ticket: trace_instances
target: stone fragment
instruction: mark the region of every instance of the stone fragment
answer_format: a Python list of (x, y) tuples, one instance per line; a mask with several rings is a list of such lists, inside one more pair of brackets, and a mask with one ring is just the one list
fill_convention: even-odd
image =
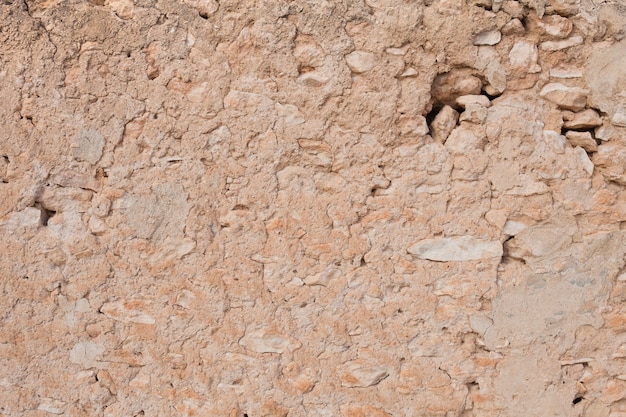
[(574, 68), (550, 68), (550, 76), (554, 78), (570, 79), (575, 78), (580, 78), (583, 76), (583, 72), (581, 70)]
[(549, 7), (556, 13), (562, 16), (568, 17), (569, 16), (573, 16), (579, 13), (579, 8), (580, 0), (549, 0)]
[(110, 302), (103, 304), (99, 311), (108, 317), (114, 320), (126, 323), (132, 323), (153, 325), (156, 322), (154, 318), (142, 310), (149, 308), (149, 303), (145, 301), (136, 299), (132, 300), (121, 300)]
[(591, 134), (591, 133), (586, 131), (582, 132), (576, 131), (567, 131), (565, 135), (573, 147), (580, 146), (588, 152), (595, 152), (598, 150), (598, 146)]
[(502, 6), (502, 11), (510, 16), (515, 19), (520, 19), (524, 17), (524, 8), (523, 4), (521, 4), (516, 0), (505, 0)]
[(408, 252), (420, 259), (424, 259), (441, 262), (458, 261), (467, 261), (492, 258), (503, 256), (502, 244), (498, 241), (489, 241), (476, 238), (469, 236), (454, 236), (456, 237), (425, 239), (409, 248)]
[(48, 413), (57, 415), (65, 413), (66, 402), (59, 400), (55, 400), (57, 399), (43, 397), (37, 408), (37, 410), (43, 411)]
[(592, 175), (594, 170), (594, 166), (588, 155), (587, 150), (579, 146), (574, 149), (575, 154), (584, 170), (590, 175)]
[(541, 50), (551, 52), (566, 49), (575, 46), (583, 44), (583, 38), (579, 36), (574, 36), (567, 39), (556, 41), (546, 41), (541, 43)]
[(544, 140), (551, 150), (557, 154), (563, 154), (565, 151), (567, 143), (567, 140), (565, 136), (558, 133), (558, 132), (550, 130), (543, 130), (543, 136)]
[(305, 118), (299, 110), (297, 106), (290, 104), (284, 104), (276, 103), (275, 106), (278, 116), (284, 119), (286, 125), (299, 125), (305, 123)]
[(337, 268), (330, 267), (317, 274), (304, 278), (305, 284), (313, 286), (314, 285), (324, 286), (328, 286), (331, 281), (341, 276), (341, 271)]
[(406, 69), (397, 77), (400, 78), (405, 78), (414, 77), (418, 75), (418, 72), (414, 68), (410, 67)]
[(508, 219), (506, 222), (503, 229), (504, 234), (511, 236), (515, 236), (521, 232), (528, 226), (525, 222)]
[(355, 51), (345, 56), (345, 58), (347, 63), (351, 71), (355, 73), (363, 73), (368, 71), (374, 68), (377, 64), (378, 60), (375, 54), (369, 52), (363, 51)]
[(69, 357), (70, 362), (82, 366), (83, 369), (87, 369), (95, 367), (100, 363), (100, 357), (105, 351), (104, 347), (101, 343), (91, 342), (77, 342), (70, 352)]
[(487, 108), (479, 104), (471, 104), (471, 103), (465, 106), (465, 111), (460, 115), (459, 120), (461, 122), (465, 121), (476, 124), (482, 124), (486, 120), (487, 114)]
[(501, 40), (502, 36), (500, 31), (496, 30), (491, 30), (489, 31), (481, 32), (475, 36), (473, 40), (473, 44), (478, 46), (481, 45), (494, 45), (498, 44)]
[(523, 25), (519, 19), (515, 18), (508, 22), (502, 29), (502, 34), (509, 36), (517, 36), (525, 34), (525, 29)]
[(462, 155), (470, 155), (475, 150), (482, 150), (484, 147), (487, 140), (486, 135), (479, 129), (477, 129), (468, 123), (464, 123), (452, 131), (445, 143), (445, 147), (451, 154)]
[(466, 108), (467, 105), (474, 104), (480, 105), (487, 108), (491, 106), (491, 102), (487, 96), (483, 95), (463, 95), (465, 96), (460, 96), (455, 100), (456, 104), (462, 107), (462, 108)]
[(573, 28), (572, 21), (564, 17), (557, 15), (547, 15), (542, 18), (538, 23), (538, 27), (542, 29), (544, 33), (552, 37), (560, 39), (566, 38), (571, 32)]
[(488, 84), (485, 87), (485, 92), (491, 95), (499, 95), (503, 93), (507, 86), (507, 74), (505, 69), (500, 60), (500, 55), (494, 46), (483, 46), (479, 48), (478, 55), (476, 56), (475, 67), (482, 72)]
[(616, 128), (610, 124), (604, 124), (595, 129), (594, 133), (595, 138), (603, 141), (607, 141), (612, 140), (617, 138), (619, 134)]
[(377, 385), (381, 381), (389, 376), (389, 374), (386, 368), (380, 365), (372, 364), (362, 360), (356, 360), (345, 363), (337, 368), (337, 369), (342, 386), (351, 388), (366, 387)]
[(538, 64), (538, 52), (537, 47), (535, 44), (525, 41), (520, 40), (515, 43), (509, 53), (509, 63), (515, 68), (525, 69), (529, 73), (536, 73), (541, 71), (541, 68)]
[(578, 87), (569, 87), (559, 83), (549, 83), (543, 87), (540, 93), (541, 97), (556, 104), (562, 108), (574, 111), (579, 111), (585, 109), (587, 102), (587, 96), (588, 92)]
[(626, 149), (622, 144), (611, 141), (609, 142), (603, 143), (597, 147), (597, 152), (592, 157), (593, 164), (597, 167), (602, 169), (602, 173), (607, 180), (616, 182), (619, 184), (626, 185), (626, 177), (625, 173), (626, 167)]
[(491, 224), (499, 229), (503, 229), (507, 220), (507, 214), (506, 210), (501, 209), (497, 210), (491, 210), (485, 213), (485, 219)]
[(622, 106), (617, 107), (614, 114), (611, 119), (612, 124), (616, 126), (625, 127), (626, 127), (626, 106), (622, 104)]
[(91, 130), (83, 129), (79, 135), (75, 139), (72, 145), (72, 153), (74, 158), (94, 164), (98, 162), (102, 156), (103, 150), (105, 143), (105, 138), (96, 130)]
[(580, 130), (598, 127), (602, 125), (602, 120), (599, 115), (595, 110), (591, 109), (587, 109), (577, 113), (576, 112), (570, 120), (565, 121), (564, 127), (568, 129)]
[(246, 332), (245, 336), (239, 341), (239, 344), (244, 347), (258, 353), (277, 353), (281, 354), (285, 352), (292, 352), (298, 349), (302, 346), (299, 341), (287, 335), (281, 334), (274, 331), (261, 329), (258, 330)]
[(482, 86), (480, 79), (474, 76), (468, 70), (453, 70), (447, 73), (439, 75), (434, 81), (431, 89), (431, 93), (434, 99), (441, 103), (450, 105), (454, 104), (456, 98), (463, 95), (478, 94), (481, 92)]
[(431, 124), (431, 135), (434, 140), (441, 143), (445, 142), (452, 131), (457, 124), (459, 115), (457, 111), (450, 106), (446, 105), (439, 112)]

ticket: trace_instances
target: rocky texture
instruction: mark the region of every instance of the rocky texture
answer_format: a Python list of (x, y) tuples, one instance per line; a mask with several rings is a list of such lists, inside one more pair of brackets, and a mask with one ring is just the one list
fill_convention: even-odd
[(0, 243), (0, 415), (5, 416), (358, 416), (543, 416), (622, 417), (626, 414), (626, 40), (626, 8), (613, 0), (376, 0), (354, 1), (131, 0), (54, 1), (6, 0), (0, 3)]

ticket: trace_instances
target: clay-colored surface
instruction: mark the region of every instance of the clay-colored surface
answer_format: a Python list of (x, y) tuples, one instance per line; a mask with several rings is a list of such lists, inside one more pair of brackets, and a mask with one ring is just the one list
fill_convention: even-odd
[(510, 417), (625, 417), (626, 407), (626, 5), (613, 0), (155, 0), (30, 1), (3, 0), (0, 11), (0, 416), (92, 416), (365, 417), (373, 416)]

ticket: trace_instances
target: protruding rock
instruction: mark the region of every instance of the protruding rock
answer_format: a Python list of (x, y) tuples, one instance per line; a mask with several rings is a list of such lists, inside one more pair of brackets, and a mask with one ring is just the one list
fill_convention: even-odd
[(595, 138), (602, 141), (607, 141), (612, 140), (618, 137), (618, 133), (616, 128), (610, 124), (604, 124), (595, 129), (594, 134), (595, 132)]
[(597, 145), (590, 132), (584, 131), (585, 132), (571, 131), (567, 131), (565, 135), (569, 141), (573, 146), (580, 146), (588, 152), (596, 152), (598, 148)]
[(464, 108), (468, 105), (473, 104), (477, 104), (487, 108), (491, 106), (491, 103), (488, 97), (484, 95), (463, 95), (465, 96), (460, 96), (455, 100), (456, 104)]
[(454, 261), (467, 261), (501, 257), (503, 252), (502, 245), (499, 241), (490, 241), (479, 239), (469, 236), (458, 236), (454, 237), (426, 239), (410, 247), (407, 251), (420, 259), (424, 259), (443, 262)]
[(500, 31), (496, 30), (491, 30), (489, 31), (481, 32), (474, 37), (473, 42), (474, 45), (494, 45), (498, 44), (501, 40), (502, 36)]
[(453, 70), (447, 73), (439, 75), (434, 81), (432, 86), (431, 93), (434, 99), (444, 104), (452, 105), (457, 97), (464, 95), (475, 94), (480, 94), (482, 87), (482, 83), (479, 78), (473, 76), (468, 70)]
[(576, 130), (587, 129), (602, 126), (602, 120), (599, 115), (595, 110), (591, 109), (587, 109), (585, 110), (574, 114), (572, 118), (564, 122), (564, 127), (568, 129), (572, 129)]
[(588, 155), (586, 150), (579, 146), (577, 146), (574, 150), (577, 157), (583, 168), (589, 175), (593, 175), (594, 166)]
[(584, 109), (587, 103), (587, 96), (588, 92), (578, 87), (569, 87), (559, 83), (551, 83), (544, 86), (540, 93), (540, 96), (556, 104), (562, 108), (574, 111), (579, 111)]
[(431, 135), (435, 141), (444, 143), (458, 122), (459, 113), (450, 106), (446, 105), (439, 112), (431, 124)]
[(364, 51), (355, 51), (345, 56), (345, 58), (347, 63), (351, 71), (355, 73), (363, 73), (368, 71), (374, 68), (377, 64), (377, 57), (372, 53)]

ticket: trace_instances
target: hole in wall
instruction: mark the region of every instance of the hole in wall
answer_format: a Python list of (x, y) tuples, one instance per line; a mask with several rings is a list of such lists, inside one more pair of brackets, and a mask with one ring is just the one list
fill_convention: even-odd
[(576, 397), (572, 402), (573, 405), (575, 405), (582, 401), (583, 397)]
[(33, 207), (34, 207), (40, 210), (40, 224), (43, 226), (48, 226), (49, 219), (55, 216), (56, 215), (56, 211), (48, 209), (39, 202), (36, 202)]
[(443, 105), (438, 104), (440, 105), (433, 105), (431, 111), (427, 113), (426, 118), (428, 126), (432, 126), (431, 125), (438, 113), (439, 113), (443, 106)]

